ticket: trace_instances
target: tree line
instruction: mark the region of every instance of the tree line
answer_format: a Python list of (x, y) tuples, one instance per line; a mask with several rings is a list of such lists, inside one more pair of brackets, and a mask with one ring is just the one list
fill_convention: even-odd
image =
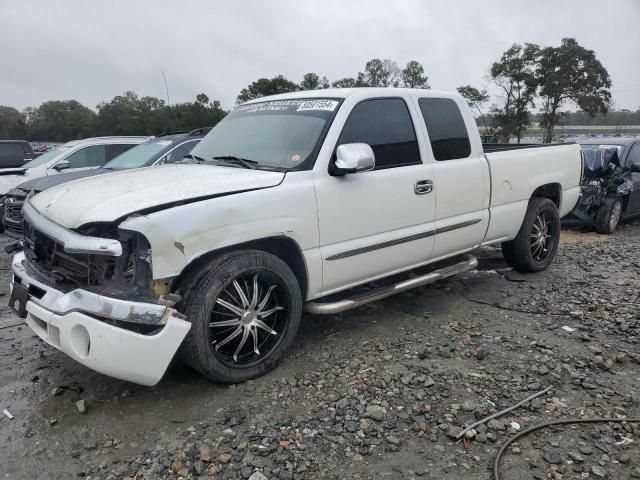
[(47, 101), (36, 107), (28, 107), (21, 112), (12, 107), (0, 106), (0, 138), (25, 138), (31, 141), (60, 142), (95, 136), (128, 135), (155, 135), (172, 131), (183, 131), (217, 124), (226, 114), (219, 101), (211, 101), (205, 93), (197, 94), (196, 101), (167, 105), (164, 100), (149, 96), (139, 97), (135, 92), (129, 91), (106, 102), (99, 103), (96, 112), (75, 100)]
[[(537, 120), (544, 132), (544, 142), (552, 141), (555, 127), (573, 119), (581, 124), (620, 122), (637, 125), (640, 112), (609, 112), (611, 105), (611, 81), (608, 73), (593, 51), (583, 47), (573, 38), (564, 38), (558, 47), (530, 44), (514, 44), (489, 66), (487, 78), (499, 92), (496, 101), (490, 104), (490, 96), (487, 90), (468, 85), (461, 86), (456, 89), (466, 100), (486, 133), (495, 134), (501, 142), (519, 141), (532, 122)], [(174, 130), (187, 130), (204, 126), (213, 126), (226, 115), (219, 101), (212, 101), (204, 94), (198, 94), (194, 102), (170, 105), (155, 97), (140, 97), (133, 91), (98, 105), (96, 112), (74, 100), (45, 102), (38, 107), (30, 107), (21, 112), (11, 107), (0, 106), (0, 138), (26, 138), (30, 140), (60, 141), (97, 135), (151, 135)], [(374, 58), (365, 63), (364, 69), (351, 76), (332, 81), (314, 72), (306, 73), (300, 82), (294, 82), (281, 75), (256, 80), (241, 90), (236, 99), (237, 103), (280, 93), (330, 88), (387, 87), (431, 88), (422, 63), (412, 59), (402, 68), (394, 60)], [(578, 112), (566, 113), (566, 107), (578, 108)]]

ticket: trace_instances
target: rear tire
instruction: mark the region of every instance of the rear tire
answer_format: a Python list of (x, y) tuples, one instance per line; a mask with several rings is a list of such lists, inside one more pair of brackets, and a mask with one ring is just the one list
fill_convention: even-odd
[(183, 345), (183, 357), (190, 366), (212, 380), (223, 383), (238, 383), (261, 376), (275, 367), (278, 361), (293, 341), (299, 326), (302, 312), (302, 299), (299, 285), (294, 274), (286, 263), (276, 256), (258, 250), (241, 250), (215, 258), (185, 281), (184, 297), (177, 310), (187, 315), (192, 327)]
[(604, 203), (597, 211), (595, 222), (595, 228), (598, 233), (607, 234), (613, 233), (617, 227), (622, 217), (622, 200), (616, 196), (607, 196)]
[(523, 273), (544, 271), (551, 263), (555, 257), (559, 243), (560, 233), (560, 220), (557, 207), (554, 202), (547, 198), (535, 197), (530, 200), (521, 229), (514, 240), (502, 243), (503, 256), (508, 265), (518, 271)]

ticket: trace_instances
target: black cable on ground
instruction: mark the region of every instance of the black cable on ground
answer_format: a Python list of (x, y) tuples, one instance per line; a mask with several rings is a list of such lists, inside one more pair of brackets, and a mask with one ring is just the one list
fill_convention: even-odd
[(520, 438), (540, 429), (546, 428), (552, 426), (559, 425), (585, 423), (621, 423), (625, 422), (630, 423), (640, 423), (640, 417), (633, 417), (631, 418), (574, 418), (547, 422), (534, 426), (519, 433), (507, 441), (499, 450), (494, 462), (493, 474), (494, 480), (501, 480), (499, 472), (499, 466), (502, 455), (508, 447), (510, 445)]

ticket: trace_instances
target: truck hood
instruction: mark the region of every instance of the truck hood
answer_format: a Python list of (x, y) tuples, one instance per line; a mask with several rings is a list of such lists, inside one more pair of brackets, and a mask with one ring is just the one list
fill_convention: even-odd
[(24, 182), (18, 185), (16, 188), (9, 191), (8, 195), (20, 196), (23, 197), (31, 191), (38, 193), (61, 184), (80, 179), (113, 172), (113, 170), (101, 168), (96, 169), (90, 169), (58, 174), (54, 175), (35, 178)]
[(180, 204), (217, 196), (276, 186), (283, 180), (285, 173), (198, 164), (175, 164), (112, 173), (82, 179), (56, 186), (34, 196), (30, 201), (35, 208), (56, 223), (70, 229), (77, 228), (87, 223), (116, 221), (133, 213), (159, 210)]
[(40, 177), (43, 175), (42, 170), (37, 168), (33, 169), (17, 168), (6, 168), (4, 169), (0, 169), (0, 195), (5, 195), (10, 190), (20, 184), (28, 180)]

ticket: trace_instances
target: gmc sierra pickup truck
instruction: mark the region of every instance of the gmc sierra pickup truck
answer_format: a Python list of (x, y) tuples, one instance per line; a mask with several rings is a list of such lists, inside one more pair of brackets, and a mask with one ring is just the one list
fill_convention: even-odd
[(484, 152), (475, 121), (461, 95), (425, 90), (361, 88), (298, 92), (263, 98), (239, 105), (194, 148), (186, 162), (77, 180), (47, 190), (26, 200), (24, 207), (24, 249), (13, 258), (10, 304), (40, 337), (84, 365), (108, 375), (146, 385), (158, 383), (177, 351), (191, 366), (216, 382), (239, 382), (256, 377), (272, 369), (294, 339), (303, 311), (318, 314), (336, 313), (474, 268), (478, 261), (468, 253), (483, 245), (500, 244), (507, 263), (519, 271), (541, 272), (553, 261), (559, 241), (560, 218), (572, 210), (580, 195), (581, 156), (578, 144), (524, 148), (496, 147)]

